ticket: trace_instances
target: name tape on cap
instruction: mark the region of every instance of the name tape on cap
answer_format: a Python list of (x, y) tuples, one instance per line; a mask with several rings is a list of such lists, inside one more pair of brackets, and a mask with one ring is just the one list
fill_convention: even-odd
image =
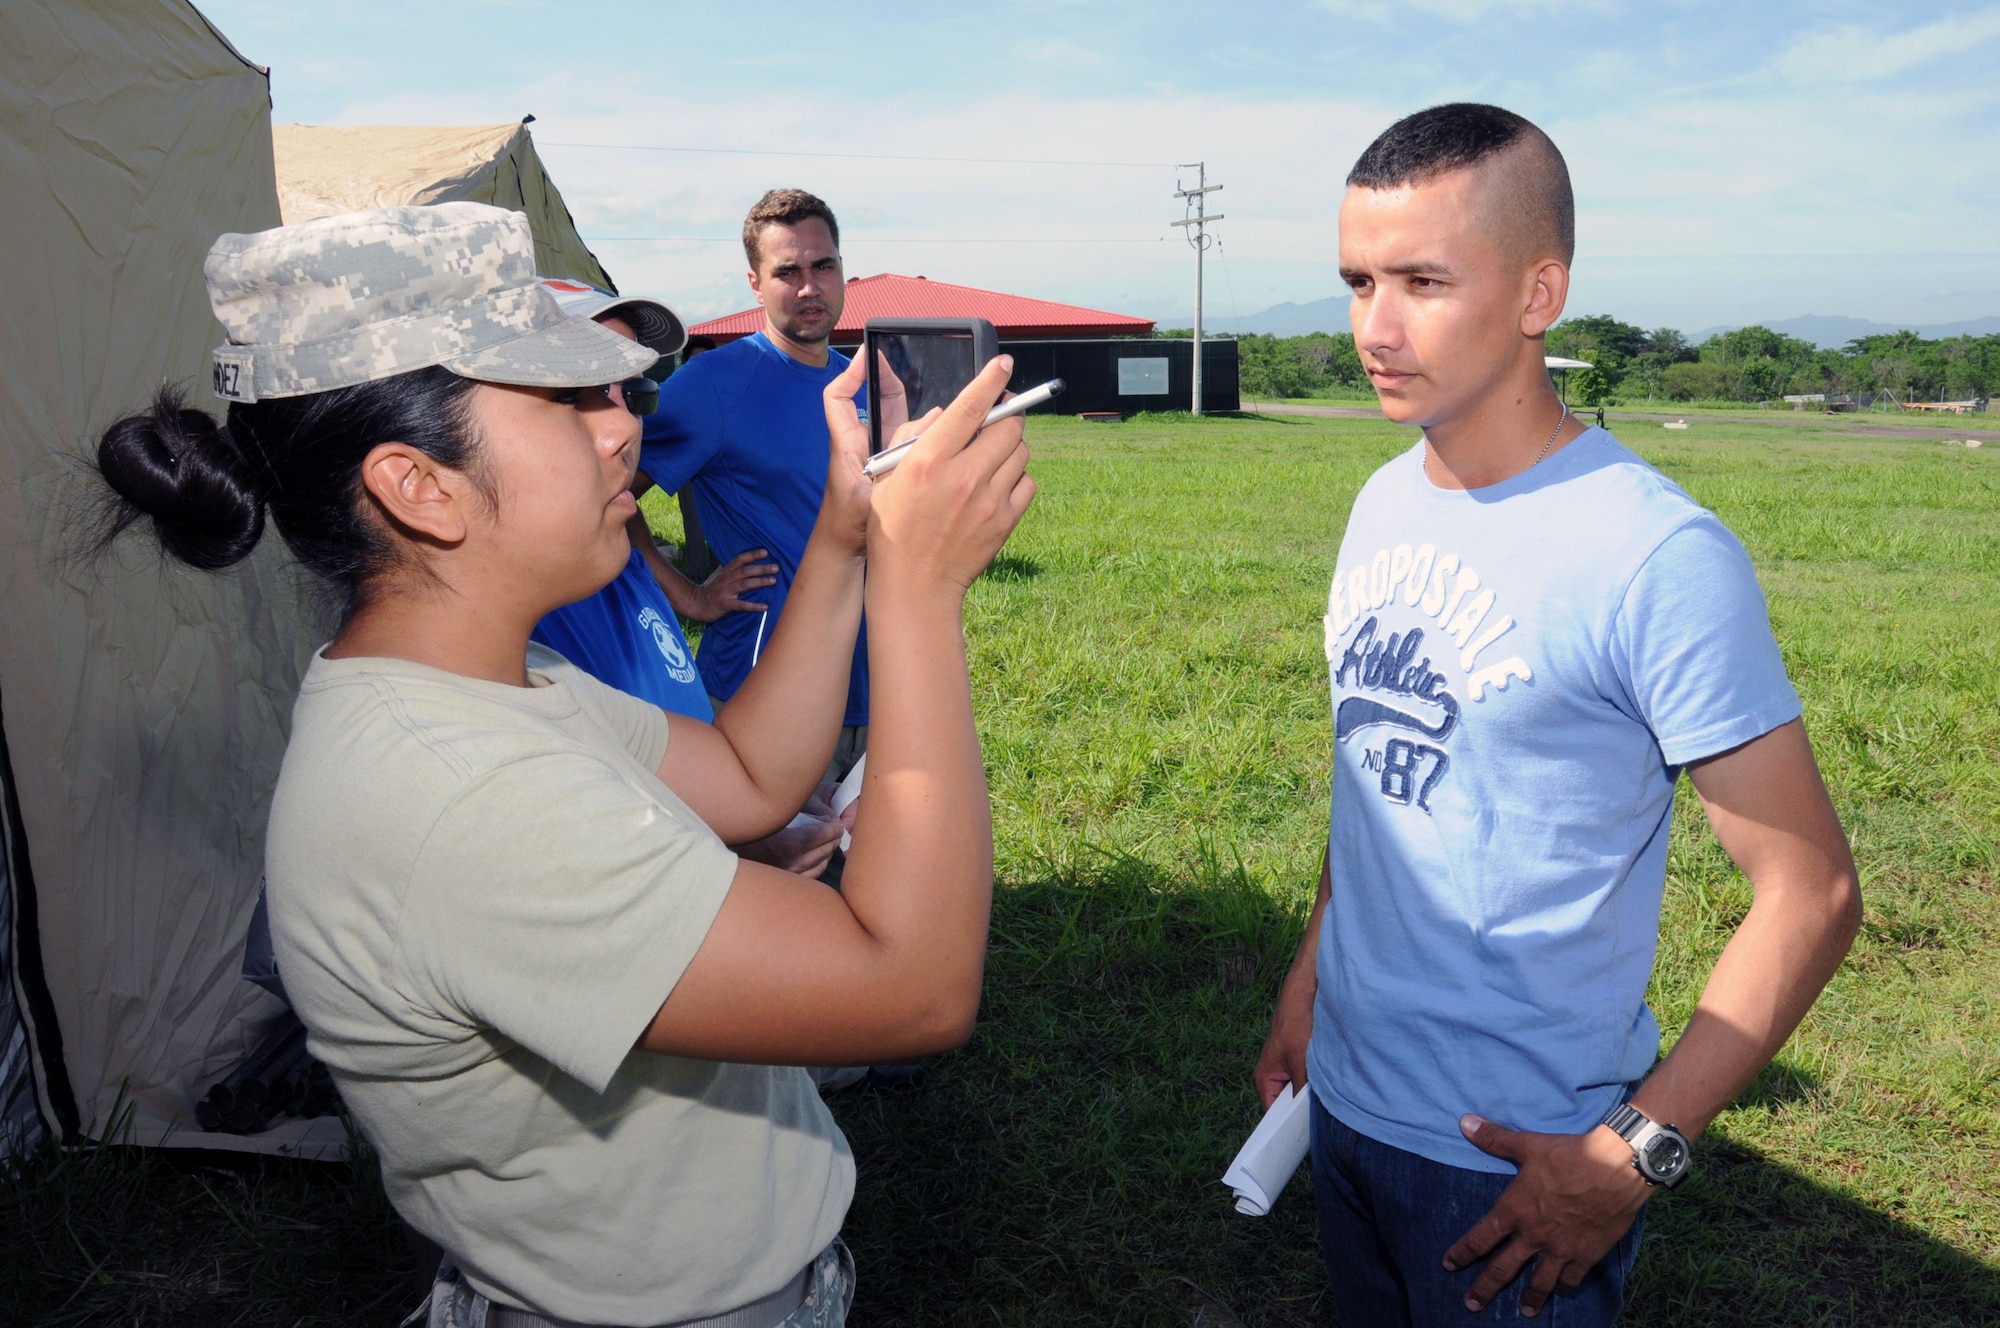
[(212, 358), (212, 388), (217, 397), (233, 402), (254, 403), (257, 399), (254, 387), (254, 352), (246, 347), (222, 346), (214, 350)]

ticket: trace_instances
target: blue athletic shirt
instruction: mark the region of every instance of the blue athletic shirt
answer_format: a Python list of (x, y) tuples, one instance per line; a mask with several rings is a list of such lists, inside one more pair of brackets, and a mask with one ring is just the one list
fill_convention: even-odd
[[(698, 356), (666, 379), (657, 411), (645, 420), (641, 466), (665, 491), (690, 493), (707, 542), (723, 562), (753, 548), (766, 548), (777, 567), (777, 583), (747, 596), (768, 605), (768, 613), (737, 612), (725, 615), (704, 630), (697, 661), (709, 694), (725, 700), (733, 695), (776, 626), (822, 501), (827, 475), (829, 436), (821, 393), (848, 366), (848, 358), (834, 351), (824, 369), (799, 364), (759, 332)], [(869, 691), (865, 629), (857, 634), (844, 725), (868, 723)]]
[(1422, 473), (1423, 442), (1376, 471), (1356, 500), (1341, 547), (1324, 626), (1334, 712), (1330, 897), (1319, 945), (1309, 1083), (1331, 1114), (1365, 1136), (1452, 1166), (1502, 1174), (1516, 1169), (1467, 1143), (1456, 1122), (1467, 1111), (1519, 1130), (1580, 1134), (1594, 1126), (1658, 1057), (1661, 1031), (1644, 1001), (1658, 938), (1672, 803), (1680, 767), (1747, 742), (1800, 716), (1748, 554), (1719, 520), (1602, 429), (1592, 429), (1519, 477), (1476, 491), (1442, 490)]
[(597, 594), (548, 614), (537, 624), (531, 639), (552, 649), (600, 681), (672, 712), (711, 723), (714, 711), (701, 682), (690, 647), (668, 599), (640, 553), (635, 548), (621, 574)]

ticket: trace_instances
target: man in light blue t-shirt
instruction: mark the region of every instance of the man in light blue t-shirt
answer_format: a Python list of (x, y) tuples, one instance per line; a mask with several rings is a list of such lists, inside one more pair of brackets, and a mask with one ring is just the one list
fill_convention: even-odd
[[(775, 583), (758, 595), (766, 609), (724, 616), (705, 629), (697, 657), (704, 684), (719, 701), (734, 696), (775, 628), (822, 501), (828, 464), (828, 435), (822, 393), (850, 362), (828, 344), (845, 302), (836, 220), (824, 201), (800, 190), (772, 190), (751, 209), (743, 229), (750, 284), (765, 312), (765, 328), (691, 360), (664, 383), (659, 410), (645, 423), (641, 466), (664, 489), (691, 495), (703, 533), (721, 560), (763, 550), (775, 568)], [(865, 625), (854, 646), (843, 735), (829, 777), (838, 779), (865, 749), (868, 714), (868, 678)]]
[[(1308, 934), (1282, 990), (1256, 1078), (1267, 1105), (1289, 1084), (1311, 1089), (1313, 1179), (1332, 1297), (1347, 1327), (1519, 1321), (1558, 1297), (1563, 1323), (1607, 1324), (1618, 1315), (1647, 1200), (1685, 1177), (1701, 1132), (1781, 1047), (1846, 952), (1860, 915), (1854, 866), (1813, 758), (1747, 553), (1717, 518), (1607, 433), (1570, 417), (1543, 368), (1543, 335), (1563, 310), (1575, 230), (1568, 172), (1556, 147), (1532, 124), (1494, 106), (1454, 105), (1423, 111), (1387, 129), (1353, 168), (1339, 226), (1357, 348), (1388, 416), (1425, 434), (1362, 487), (1339, 551), (1324, 627), (1333, 706), (1333, 799), (1327, 860)], [(1672, 801), (1682, 769), (1756, 895), (1681, 1038), (1659, 1064), (1660, 1029), (1644, 1000), (1657, 944)]]

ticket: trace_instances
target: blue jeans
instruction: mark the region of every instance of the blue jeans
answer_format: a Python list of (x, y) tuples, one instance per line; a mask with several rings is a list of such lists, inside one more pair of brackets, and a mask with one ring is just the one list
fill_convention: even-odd
[(1532, 1319), (1520, 1315), (1518, 1301), (1530, 1275), (1526, 1270), (1475, 1315), (1464, 1308), (1465, 1297), (1485, 1265), (1483, 1261), (1453, 1273), (1443, 1269), (1443, 1253), (1490, 1210), (1514, 1176), (1451, 1167), (1363, 1136), (1331, 1116), (1315, 1095), (1311, 1108), (1311, 1158), (1321, 1249), (1342, 1328), (1437, 1328), (1498, 1324), (1535, 1325), (1539, 1328), (1593, 1328), (1614, 1323), (1621, 1309), (1624, 1285), (1638, 1248), (1644, 1214), (1574, 1291), (1558, 1291)]

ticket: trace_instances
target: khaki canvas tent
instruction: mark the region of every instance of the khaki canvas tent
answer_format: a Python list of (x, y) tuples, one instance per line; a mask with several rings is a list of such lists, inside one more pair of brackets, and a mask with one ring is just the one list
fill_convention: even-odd
[[(143, 529), (129, 532), (101, 559), (79, 554), (96, 484), (87, 460), (97, 434), (168, 381), (186, 387), (192, 405), (222, 413), (208, 386), (209, 351), (224, 338), (207, 304), (200, 265), (216, 235), (281, 224), (267, 71), (246, 61), (187, 0), (12, 0), (0, 8), (0, 399), (0, 1157), (25, 1148), (46, 1129), (64, 1141), (112, 1136), (140, 1144), (329, 1157), (346, 1148), (338, 1118), (284, 1119), (258, 1134), (205, 1133), (192, 1120), (195, 1098), (247, 1058), (282, 1013), (280, 1001), (240, 977), (262, 864), (264, 828), (295, 692), (312, 647), (329, 633), (307, 586), (275, 537), (237, 568), (211, 576), (164, 563)], [(395, 202), (485, 201), (527, 212), (543, 272), (611, 285), (579, 237), (522, 124), (475, 129), (281, 129), (285, 221)]]
[(278, 193), (284, 223), (291, 224), (344, 212), (390, 205), (473, 201), (524, 212), (534, 235), (538, 271), (544, 275), (566, 277), (615, 291), (611, 279), (581, 238), (561, 194), (543, 167), (525, 123), (468, 127), (337, 126), (279, 125), (272, 130)]
[(210, 1136), (195, 1129), (189, 1107), (202, 1088), (243, 1058), (281, 1007), (239, 974), (261, 867), (263, 827), (302, 664), (319, 633), (302, 604), (300, 582), (275, 539), (232, 572), (209, 576), (166, 566), (142, 531), (129, 534), (101, 561), (76, 556), (81, 515), (94, 486), (84, 462), (97, 431), (142, 404), (162, 381), (186, 385), (192, 404), (220, 412), (207, 387), (209, 350), (223, 338), (207, 304), (200, 264), (216, 235), (277, 225), (266, 71), (249, 63), (184, 0), (31, 0), (0, 7), (0, 256), (6, 300), (0, 319), (0, 718), (8, 927), (7, 966), (12, 1118), (26, 1135), (37, 1120), (67, 1142), (124, 1127), (131, 1142), (317, 1153), (345, 1139), (338, 1120), (289, 1121), (264, 1136)]
[[(87, 457), (102, 428), (142, 406), (162, 381), (184, 385), (194, 406), (223, 413), (208, 387), (209, 351), (224, 338), (207, 302), (201, 262), (217, 235), (281, 224), (267, 71), (246, 61), (187, 0), (8, 0), (0, 9), (0, 407), (0, 1157), (22, 1150), (48, 1129), (63, 1141), (114, 1136), (138, 1144), (327, 1156), (345, 1150), (346, 1130), (337, 1117), (285, 1118), (258, 1134), (205, 1133), (192, 1119), (195, 1099), (249, 1057), (283, 1013), (281, 1002), (240, 976), (262, 866), (264, 826), (298, 683), (313, 646), (330, 634), (308, 585), (274, 536), (234, 570), (207, 575), (164, 563), (144, 528), (130, 531), (101, 559), (79, 554), (96, 485)], [(544, 272), (610, 284), (579, 236), (521, 124), (473, 130), (284, 129), (288, 221), (391, 202), (485, 201), (527, 212)]]

